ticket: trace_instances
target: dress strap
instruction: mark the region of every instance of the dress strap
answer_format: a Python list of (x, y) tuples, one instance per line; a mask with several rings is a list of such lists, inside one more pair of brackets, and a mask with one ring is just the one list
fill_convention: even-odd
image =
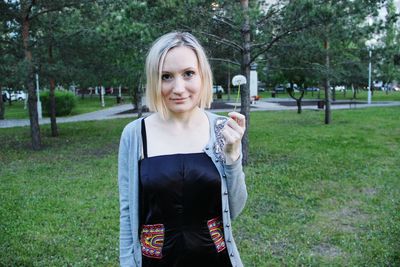
[(141, 122), (141, 132), (142, 138), (143, 154), (144, 158), (147, 158), (148, 157), (147, 150), (147, 139), (145, 123), (145, 119), (143, 118)]

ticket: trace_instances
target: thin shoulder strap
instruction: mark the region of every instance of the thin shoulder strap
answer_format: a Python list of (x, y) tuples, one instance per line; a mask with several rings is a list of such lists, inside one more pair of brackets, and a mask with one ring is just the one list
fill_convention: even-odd
[(141, 132), (142, 138), (143, 154), (144, 158), (147, 158), (148, 157), (147, 150), (147, 137), (145, 123), (145, 119), (143, 118), (141, 122)]

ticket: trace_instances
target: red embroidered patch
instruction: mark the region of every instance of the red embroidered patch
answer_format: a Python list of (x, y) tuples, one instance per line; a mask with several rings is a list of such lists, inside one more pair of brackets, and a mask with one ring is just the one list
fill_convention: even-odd
[(226, 247), (224, 239), (223, 231), (223, 227), (221, 219), (218, 217), (207, 221), (207, 225), (212, 239), (216, 247), (217, 251), (218, 252), (219, 252), (223, 251)]
[(141, 234), (141, 239), (142, 255), (147, 257), (161, 259), (162, 257), (162, 249), (164, 242), (164, 225), (162, 224), (154, 224), (152, 225), (143, 225), (142, 231)]

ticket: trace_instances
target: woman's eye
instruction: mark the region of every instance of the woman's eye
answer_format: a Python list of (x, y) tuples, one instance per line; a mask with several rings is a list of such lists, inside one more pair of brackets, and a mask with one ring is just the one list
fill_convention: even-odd
[(188, 78), (192, 77), (195, 73), (194, 71), (187, 71), (184, 73), (184, 77)]
[(161, 80), (165, 80), (164, 81), (172, 79), (172, 76), (169, 74), (163, 74), (161, 78), (163, 79)]

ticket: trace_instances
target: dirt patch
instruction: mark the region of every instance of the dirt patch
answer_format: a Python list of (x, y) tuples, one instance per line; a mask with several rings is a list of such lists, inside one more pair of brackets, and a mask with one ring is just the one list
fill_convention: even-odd
[(279, 202), (272, 199), (258, 197), (253, 200), (252, 203), (258, 203), (256, 208), (252, 209), (253, 213), (252, 218), (256, 220), (267, 217), (270, 213), (277, 212), (279, 209)]
[(103, 146), (99, 147), (90, 148), (86, 150), (84, 154), (90, 156), (94, 156), (98, 157), (105, 156), (110, 154), (114, 154), (118, 152), (119, 144), (120, 143), (113, 142), (112, 143), (104, 144)]
[(374, 196), (378, 193), (378, 190), (375, 188), (363, 188), (361, 191), (363, 194), (369, 197), (373, 197)]
[(285, 255), (285, 253), (289, 250), (291, 246), (288, 240), (284, 239), (282, 240), (271, 242), (270, 247), (272, 254), (276, 256), (281, 256)]
[(318, 256), (326, 258), (334, 258), (342, 256), (343, 253), (341, 249), (337, 247), (327, 243), (323, 243), (313, 247), (311, 254), (311, 256)]
[(346, 205), (342, 205), (342, 208), (335, 210), (329, 211), (323, 214), (322, 215), (323, 221), (329, 223), (329, 227), (333, 227), (337, 230), (344, 232), (355, 232), (360, 231), (361, 228), (358, 225), (365, 222), (370, 220), (370, 215), (361, 211), (359, 207), (360, 203), (354, 199)]

